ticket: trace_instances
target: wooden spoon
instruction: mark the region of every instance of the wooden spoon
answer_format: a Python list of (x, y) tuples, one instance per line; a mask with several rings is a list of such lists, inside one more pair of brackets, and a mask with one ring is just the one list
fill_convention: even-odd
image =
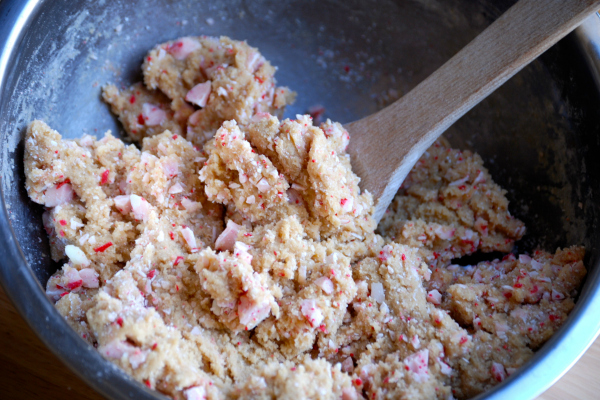
[(521, 0), (506, 12), (482, 33), (435, 72), (406, 95), (381, 111), (345, 126), (351, 137), (349, 148), (353, 169), (361, 179), (361, 188), (372, 193), (375, 203), (375, 220), (380, 220), (409, 171), (424, 152), (447, 128), (516, 73), (580, 24), (589, 15), (600, 8), (600, 0)]

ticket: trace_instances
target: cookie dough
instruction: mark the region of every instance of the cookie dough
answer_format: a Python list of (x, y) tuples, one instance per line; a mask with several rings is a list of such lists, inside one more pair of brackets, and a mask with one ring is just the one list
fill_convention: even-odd
[[(371, 194), (361, 191), (346, 150), (350, 137), (341, 125), (330, 120), (316, 126), (309, 115), (281, 120), (279, 114), (293, 99), (293, 92), (275, 86), (274, 69), (252, 46), (226, 38), (184, 38), (155, 47), (143, 61), (144, 82), (127, 89), (105, 86), (103, 95), (139, 147), (125, 144), (107, 132), (102, 139), (87, 135), (77, 140), (66, 140), (40, 120), (30, 123), (25, 140), (26, 189), (32, 200), (47, 207), (42, 221), (49, 235), (53, 259), (64, 264), (47, 282), (47, 294), (66, 321), (104, 356), (140, 382), (176, 399), (277, 398), (362, 399), (437, 399), (470, 398), (498, 384), (524, 364), (567, 319), (586, 273), (582, 246), (515, 256), (512, 245), (525, 234), (525, 224), (510, 215), (505, 191), (495, 184), (478, 154), (453, 149), (441, 138), (419, 159), (378, 228), (374, 225)], [(504, 258), (468, 266), (452, 264), (463, 255), (502, 251)]]
[(144, 84), (138, 83), (127, 89), (119, 89), (111, 84), (103, 88), (103, 97), (122, 123), (130, 139), (135, 141), (169, 130), (175, 134), (185, 134), (188, 140), (200, 147), (213, 136), (224, 121), (233, 120), (243, 124), (248, 122), (255, 113), (267, 112), (280, 117), (286, 105), (293, 103), (296, 94), (285, 87), (277, 87), (274, 77), (275, 69), (256, 49), (243, 42), (233, 40), (227, 37), (218, 38), (204, 36), (200, 37), (185, 37), (158, 45), (146, 55), (142, 69)]

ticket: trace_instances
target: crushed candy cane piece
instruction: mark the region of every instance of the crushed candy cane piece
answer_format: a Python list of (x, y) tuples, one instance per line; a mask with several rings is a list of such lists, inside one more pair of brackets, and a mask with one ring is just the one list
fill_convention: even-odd
[(451, 227), (452, 226), (445, 226), (439, 225), (434, 228), (434, 231), (439, 238), (444, 240), (448, 240), (453, 238), (455, 234), (456, 229)]
[(253, 73), (263, 65), (265, 61), (264, 57), (257, 52), (254, 51), (250, 51), (246, 63), (246, 65), (248, 69), (251, 73)]
[(190, 388), (183, 391), (183, 394), (186, 400), (206, 400), (206, 391), (204, 387), (202, 386), (195, 386)]
[(270, 313), (271, 309), (269, 299), (266, 297), (262, 297), (260, 302), (256, 302), (247, 295), (242, 295), (239, 300), (238, 312), (240, 323), (249, 329), (253, 328), (259, 323), (263, 321)]
[(237, 239), (238, 233), (241, 226), (237, 224), (230, 219), (227, 223), (226, 229), (220, 234), (215, 243), (215, 249), (220, 251), (229, 250), (233, 250), (233, 248)]
[(349, 198), (344, 198), (341, 200), (342, 210), (344, 212), (351, 212), (353, 208), (354, 200), (352, 197), (347, 197)]
[(252, 256), (249, 252), (250, 246), (249, 246), (242, 242), (236, 241), (233, 250), (234, 254), (241, 260), (245, 262), (246, 264), (250, 265), (252, 260)]
[(552, 295), (551, 295), (553, 300), (563, 300), (565, 297), (566, 296), (562, 293), (558, 291), (553, 288), (552, 291)]
[(325, 277), (321, 277), (317, 279), (316, 279), (314, 283), (322, 289), (326, 294), (330, 294), (333, 293), (334, 289), (333, 283), (329, 278)]
[(527, 255), (521, 254), (518, 258), (519, 262), (525, 264), (529, 263), (533, 260), (532, 259), (531, 257)]
[(130, 199), (130, 196), (126, 195), (119, 195), (121, 196), (116, 196), (113, 200), (116, 207), (122, 214), (129, 214), (132, 210)]
[(354, 363), (351, 357), (348, 357), (341, 363), (342, 371), (347, 373), (352, 374), (354, 370)]
[(447, 364), (440, 359), (438, 357), (438, 362), (440, 366), (440, 372), (445, 375), (450, 376), (452, 373), (452, 368)]
[(211, 85), (212, 83), (209, 79), (208, 81), (195, 85), (186, 95), (185, 100), (196, 105), (200, 107), (205, 107), (209, 98), (211, 91)]
[(135, 220), (147, 220), (150, 212), (150, 204), (144, 199), (138, 195), (132, 194), (130, 197), (130, 202), (134, 215)]
[(198, 251), (197, 245), (196, 244), (196, 240), (193, 231), (188, 227), (182, 227), (180, 230), (182, 235), (184, 238), (189, 247), (191, 252), (193, 253)]
[(456, 186), (461, 185), (465, 183), (469, 180), (469, 175), (468, 175), (461, 179), (459, 179), (448, 184), (448, 186)]
[(426, 381), (429, 377), (428, 363), (429, 351), (428, 349), (424, 349), (405, 358), (403, 362), (406, 366), (408, 371), (412, 372), (414, 377), (415, 381), (420, 382)]
[(169, 194), (175, 194), (182, 193), (184, 190), (182, 185), (180, 184), (182, 183), (177, 182), (170, 187), (168, 191)]
[(320, 308), (317, 305), (315, 299), (306, 299), (301, 302), (301, 311), (304, 316), (308, 320), (312, 327), (319, 327), (324, 318)]
[(79, 271), (79, 274), (83, 282), (82, 283), (83, 286), (89, 288), (98, 288), (99, 286), (99, 275), (94, 269), (90, 268), (86, 268)]
[(129, 354), (129, 361), (133, 369), (137, 369), (139, 366), (145, 362), (148, 354), (148, 351), (144, 351), (140, 349), (136, 349), (133, 353)]
[(255, 114), (254, 114), (251, 119), (251, 122), (258, 122), (264, 119), (270, 118), (272, 116), (268, 113), (264, 112), (259, 112)]
[(501, 364), (496, 362), (492, 362), (491, 371), (492, 376), (497, 382), (501, 382), (505, 380), (506, 378), (506, 372), (504, 366)]
[(371, 296), (376, 302), (381, 303), (386, 300), (385, 299), (385, 295), (384, 291), (383, 284), (379, 282), (374, 282), (372, 283), (371, 284)]
[(149, 126), (153, 126), (160, 125), (166, 120), (166, 112), (161, 109), (157, 106), (149, 103), (144, 103), (142, 107), (142, 114), (145, 125)]
[(65, 267), (64, 271), (64, 277), (66, 281), (66, 285), (69, 290), (74, 290), (82, 286), (83, 282), (79, 273), (75, 268), (69, 267)]
[(197, 211), (202, 208), (202, 204), (199, 202), (195, 202), (190, 200), (184, 197), (181, 201), (182, 206), (189, 212), (193, 212)]
[(90, 262), (83, 251), (79, 247), (72, 245), (65, 245), (65, 252), (66, 254), (74, 265), (78, 265), (86, 267), (90, 265)]
[(45, 191), (45, 198), (44, 205), (47, 207), (53, 207), (70, 202), (74, 196), (74, 192), (70, 183), (59, 183)]
[(188, 37), (184, 37), (168, 45), (166, 49), (168, 53), (172, 55), (175, 59), (180, 60), (184, 60), (192, 53), (197, 50), (201, 47), (200, 43), (196, 40), (192, 38)]
[(189, 116), (188, 120), (188, 124), (192, 126), (194, 126), (198, 125), (198, 124), (202, 118), (203, 114), (203, 110), (197, 110)]
[[(113, 245), (113, 243), (112, 242), (108, 242), (103, 245), (96, 248), (94, 248), (94, 251), (98, 253), (104, 252), (107, 249)], [(91, 240), (90, 238), (90, 242), (91, 244)]]
[(429, 302), (436, 305), (440, 305), (442, 301), (442, 296), (440, 292), (436, 289), (435, 289), (428, 292), (426, 299)]
[(267, 192), (270, 188), (270, 186), (267, 180), (263, 177), (256, 185), (259, 191), (263, 193)]

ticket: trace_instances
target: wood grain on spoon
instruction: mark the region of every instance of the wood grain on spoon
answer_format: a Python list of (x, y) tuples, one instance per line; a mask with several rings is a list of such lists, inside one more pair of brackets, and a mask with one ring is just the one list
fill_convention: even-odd
[(353, 170), (361, 177), (361, 188), (372, 193), (375, 201), (375, 219), (379, 221), (411, 168), (430, 145), (452, 124), (516, 73), (580, 24), (584, 18), (600, 8), (600, 0), (521, 0), (506, 12), (482, 33), (435, 72), (405, 96), (379, 112), (345, 126), (351, 136), (349, 149), (352, 159)]

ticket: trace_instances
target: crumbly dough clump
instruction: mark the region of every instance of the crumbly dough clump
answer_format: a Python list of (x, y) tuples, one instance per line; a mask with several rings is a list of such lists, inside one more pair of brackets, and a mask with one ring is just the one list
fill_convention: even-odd
[(423, 249), (420, 254), (433, 266), (448, 264), (451, 259), (458, 258), (476, 251), (489, 252), (495, 251), (510, 252), (516, 240), (520, 240), (525, 233), (525, 226), (521, 221), (513, 217), (508, 210), (508, 201), (505, 196), (506, 191), (494, 183), (479, 154), (452, 149), (445, 139), (441, 138), (429, 148), (414, 167), (404, 182), (398, 194), (387, 211), (379, 226), (380, 232), (394, 241)]
[[(541, 250), (516, 256), (510, 252), (526, 231), (523, 223), (510, 215), (504, 191), (492, 179), (478, 154), (453, 149), (442, 139), (435, 143), (414, 167), (375, 234), (371, 195), (362, 191), (345, 150), (350, 138), (342, 125), (329, 121), (315, 127), (309, 115), (283, 120), (272, 114), (291, 100), (287, 88), (277, 97), (273, 77), (274, 68), (246, 43), (204, 37), (181, 39), (155, 47), (144, 61), (145, 86), (139, 83), (124, 91), (108, 85), (103, 94), (140, 148), (125, 144), (108, 133), (101, 139), (87, 135), (72, 142), (39, 121), (31, 122), (25, 138), (26, 189), (32, 200), (47, 207), (42, 220), (50, 238), (53, 259), (64, 264), (47, 282), (47, 294), (70, 325), (106, 358), (146, 385), (176, 399), (274, 398), (363, 399), (438, 399), (469, 398), (492, 387), (517, 370), (567, 319), (586, 273), (583, 247), (574, 246), (549, 253)], [(474, 252), (505, 251), (506, 257), (469, 266), (452, 265), (452, 260)]]
[(138, 83), (127, 89), (120, 90), (114, 85), (105, 86), (103, 92), (104, 99), (118, 116), (130, 138), (137, 140), (160, 133), (167, 129), (176, 134), (184, 135), (198, 147), (211, 138), (224, 121), (233, 120), (245, 125), (256, 112), (265, 112), (281, 116), (286, 105), (293, 103), (296, 94), (285, 87), (277, 87), (274, 77), (275, 69), (256, 49), (243, 42), (233, 40), (227, 37), (218, 38), (203, 36), (199, 37), (185, 37), (158, 45), (147, 54), (142, 67), (144, 84)]

